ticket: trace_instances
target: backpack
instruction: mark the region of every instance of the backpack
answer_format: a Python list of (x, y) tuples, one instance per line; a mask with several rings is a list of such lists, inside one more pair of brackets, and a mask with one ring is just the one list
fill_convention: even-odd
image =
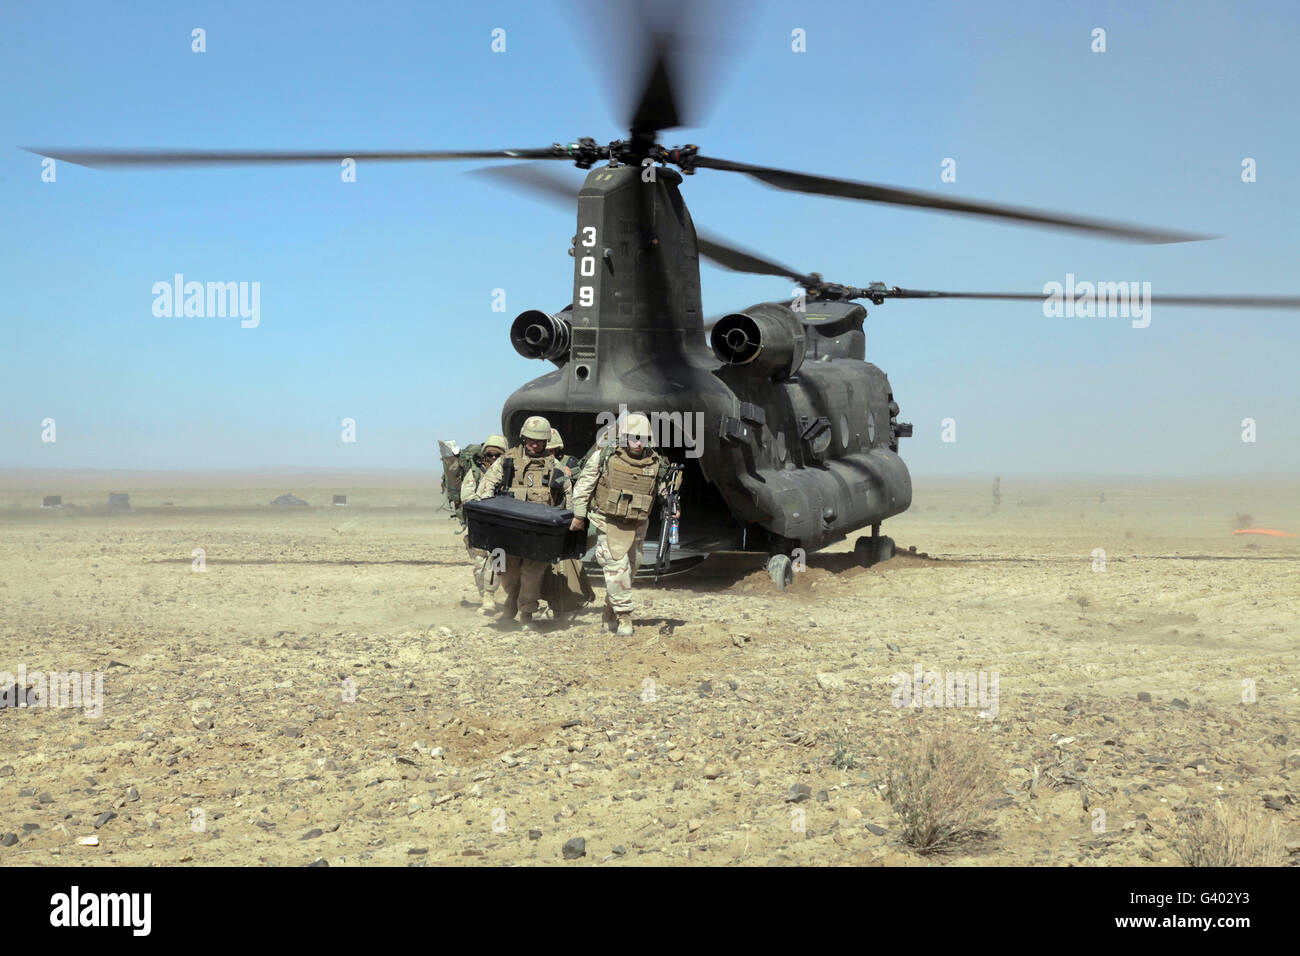
[(593, 445), (581, 459), (570, 459), (573, 479), (575, 483), (578, 479), (590, 460), (603, 450), (605, 446)]
[(442, 489), (449, 507), (455, 512), (459, 514), (461, 507), (461, 490), (464, 479), (472, 469), (479, 468), (478, 460), (482, 452), (482, 446), (474, 443), (462, 450), (456, 457), (444, 460), (444, 473), (442, 483)]

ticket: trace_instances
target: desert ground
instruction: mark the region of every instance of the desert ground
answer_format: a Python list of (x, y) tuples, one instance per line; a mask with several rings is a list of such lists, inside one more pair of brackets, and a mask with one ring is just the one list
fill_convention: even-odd
[[(779, 593), (755, 558), (725, 558), (639, 591), (633, 639), (602, 630), (598, 603), (567, 626), (521, 632), (482, 618), (457, 524), (440, 509), (436, 475), (0, 475), (0, 672), (103, 674), (99, 705), (0, 707), (0, 865), (325, 865), (1179, 865), (1187, 822), (1225, 797), (1258, 807), (1286, 845), (1285, 862), (1300, 863), (1300, 630), (1300, 538), (1232, 534), (1241, 523), (1300, 534), (1300, 486), (1294, 481), (1003, 478), (996, 509), (989, 479), (915, 480), (914, 508), (884, 526), (903, 553), (870, 570), (852, 566), (851, 540), (810, 556), (788, 592)], [(917, 852), (885, 787), (900, 747), (947, 732), (984, 745), (996, 791), (979, 805), (979, 833), (942, 853)], [(897, 707), (916, 670), (997, 676), (996, 696)], [(109, 492), (130, 492), (131, 512), (109, 512)], [(286, 491), (311, 507), (270, 507)], [(63, 508), (41, 509), (42, 494), (62, 494)]]

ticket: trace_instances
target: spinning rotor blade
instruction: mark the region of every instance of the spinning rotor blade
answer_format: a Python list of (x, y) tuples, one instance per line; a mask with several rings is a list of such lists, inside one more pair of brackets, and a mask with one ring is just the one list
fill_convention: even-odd
[[(723, 268), (738, 272), (787, 278), (816, 295), (845, 299), (961, 299), (972, 300), (1043, 301), (1047, 293), (957, 292), (886, 287), (882, 283), (865, 289), (825, 282), (818, 274), (803, 274), (767, 258), (740, 248), (705, 232), (697, 230), (699, 255)], [(526, 190), (569, 208), (576, 202), (579, 185), (564, 178), (551, 169), (530, 163), (520, 163), (506, 166), (486, 167), (472, 171), (476, 175), (489, 177), (514, 188)], [(1150, 298), (1152, 305), (1173, 306), (1278, 309), (1300, 309), (1300, 297), (1275, 296), (1193, 295), (1155, 295)]]
[(924, 208), (1029, 223), (1150, 244), (1197, 241), (1216, 237), (1155, 229), (1109, 221), (1070, 216), (1022, 207), (1007, 206), (953, 198), (925, 192), (766, 167), (697, 155), (693, 161), (695, 167), (740, 172), (776, 188), (818, 195)]
[[(602, 160), (638, 164), (647, 157), (679, 166), (687, 174), (699, 168), (738, 172), (775, 188), (809, 194), (912, 207), (1036, 225), (1144, 243), (1166, 243), (1194, 241), (1213, 237), (971, 200), (915, 190), (823, 176), (699, 155), (694, 146), (664, 148), (657, 143), (657, 133), (692, 122), (692, 104), (715, 86), (701, 70), (716, 71), (727, 50), (735, 49), (737, 25), (744, 19), (740, 0), (626, 0), (623, 4), (586, 0), (584, 23), (597, 26), (593, 49), (614, 59), (604, 73), (615, 80), (627, 79), (633, 87), (625, 114), (632, 138), (601, 145), (591, 138), (539, 148), (490, 150), (294, 151), (171, 149), (28, 149), (32, 153), (94, 168), (333, 162), (348, 158), (364, 161), (414, 161), (515, 159), (534, 160), (570, 160), (585, 169)], [(725, 268), (792, 277), (798, 282), (808, 278), (712, 239), (702, 237), (701, 252)]]
[(654, 143), (657, 132), (697, 124), (704, 102), (717, 87), (715, 80), (737, 45), (737, 35), (748, 18), (740, 0), (620, 0), (619, 4), (600, 0), (584, 0), (578, 17), (588, 28), (591, 48), (602, 62), (599, 72), (603, 82), (611, 80), (620, 90), (616, 98), (616, 117), (628, 128), (634, 141)]
[(727, 244), (706, 233), (697, 231), (697, 243), (700, 256), (723, 268), (737, 272), (788, 278), (806, 288), (817, 285), (818, 281), (815, 277), (798, 273), (788, 267)]
[(238, 164), (262, 164), (339, 161), (346, 158), (368, 161), (415, 161), (485, 159), (567, 159), (552, 148), (537, 149), (457, 151), (303, 151), (209, 150), (178, 150), (162, 149), (116, 150), (53, 149), (24, 147), (28, 152), (62, 161), (93, 168), (106, 168), (122, 166), (188, 166)]
[(650, 68), (637, 103), (628, 125), (634, 138), (647, 137), (652, 140), (658, 131), (682, 126), (673, 79), (668, 59), (672, 41), (669, 35), (655, 33), (650, 56)]
[(516, 163), (510, 165), (478, 167), (469, 171), (471, 175), (496, 180), (497, 184), (520, 191), (530, 192), (557, 205), (561, 204), (570, 209), (575, 208), (581, 183), (566, 177), (549, 167), (544, 167), (534, 163)]
[[(1170, 295), (1152, 295), (1149, 300), (1153, 305), (1201, 307), (1228, 307), (1274, 309), (1300, 309), (1300, 297), (1280, 296)], [(1048, 297), (1045, 293), (983, 293), (901, 289), (895, 287), (877, 290), (881, 298), (910, 299), (957, 299), (980, 300), (1041, 301)]]

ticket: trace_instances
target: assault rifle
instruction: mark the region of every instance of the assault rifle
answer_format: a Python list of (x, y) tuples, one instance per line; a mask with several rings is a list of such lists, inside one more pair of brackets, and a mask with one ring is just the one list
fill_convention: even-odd
[(660, 575), (667, 571), (670, 563), (675, 516), (679, 510), (679, 491), (683, 468), (681, 464), (672, 463), (668, 467), (668, 476), (665, 480), (667, 493), (661, 512), (661, 527), (659, 543), (655, 564), (655, 583), (659, 580)]

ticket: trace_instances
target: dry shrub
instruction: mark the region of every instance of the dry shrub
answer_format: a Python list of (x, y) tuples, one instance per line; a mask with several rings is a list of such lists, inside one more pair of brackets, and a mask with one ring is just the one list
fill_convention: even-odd
[(942, 851), (987, 833), (986, 804), (1000, 795), (1003, 783), (995, 755), (985, 739), (970, 730), (948, 727), (936, 733), (911, 735), (889, 754), (885, 769), (886, 796), (903, 823), (902, 839), (906, 844), (923, 853)]
[(1268, 819), (1262, 809), (1249, 800), (1240, 798), (1235, 800), (1221, 799), (1215, 801), (1207, 808), (1194, 808), (1192, 819), (1184, 826), (1179, 852), (1185, 863), (1190, 866), (1222, 867), (1235, 866), (1281, 866), (1285, 857), (1284, 843), (1275, 823)]

